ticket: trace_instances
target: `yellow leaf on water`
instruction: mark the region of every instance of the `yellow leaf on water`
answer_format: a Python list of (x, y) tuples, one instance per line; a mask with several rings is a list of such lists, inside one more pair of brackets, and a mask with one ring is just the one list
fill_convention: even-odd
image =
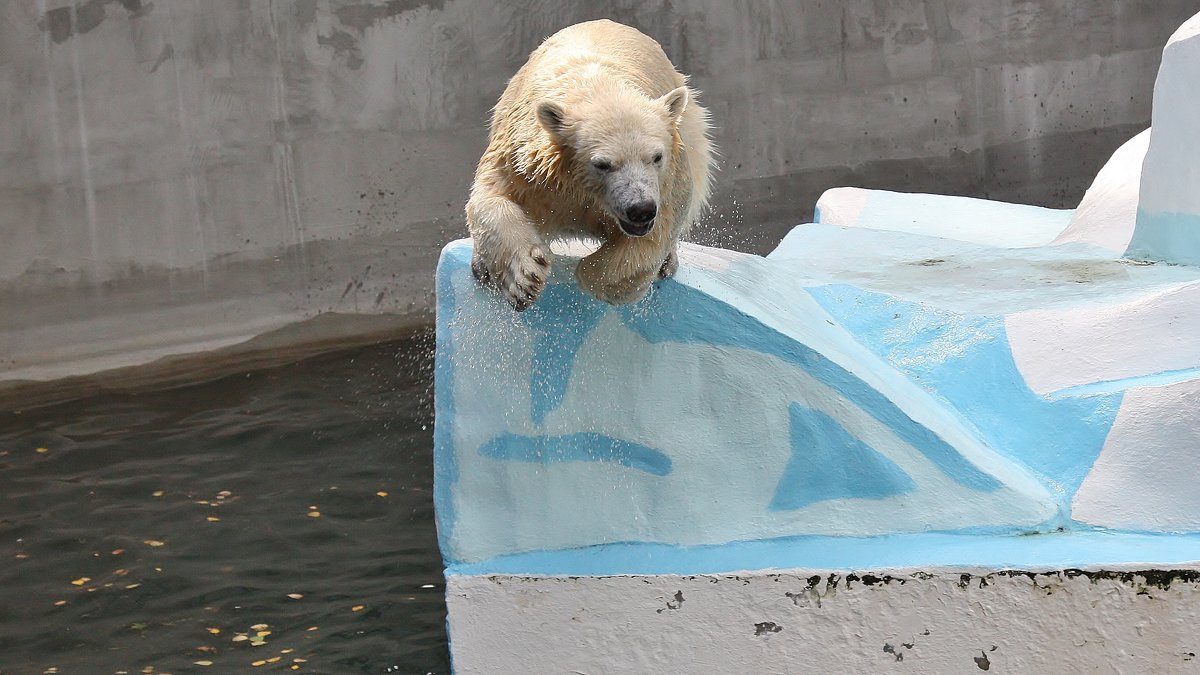
[(138, 583), (134, 583), (125, 586), (125, 589), (133, 589), (138, 587), (142, 584)]
[(220, 633), (222, 631), (218, 628), (214, 627), (208, 627), (206, 630), (210, 633), (215, 635)]
[(260, 639), (264, 638), (267, 636), (272, 634), (272, 632), (270, 631), (258, 631), (256, 636)]
[(304, 597), (303, 594), (297, 593), (291, 593), (286, 596), (287, 597), (296, 600), (300, 599)]
[(258, 660), (251, 663), (252, 666), (257, 667), (265, 665), (268, 662), (265, 660)]
[(158, 540), (151, 539), (143, 540), (143, 543), (152, 547), (161, 547), (165, 545), (165, 542)]
[(71, 581), (72, 585), (81, 586), (92, 580), (88, 577), (82, 577), (75, 580)]
[(219, 517), (209, 516), (205, 519), (209, 522), (217, 522), (221, 519)]
[(317, 626), (312, 626), (308, 628), (307, 627), (306, 631), (315, 631), (319, 629), (319, 627)]
[(117, 556), (122, 554), (126, 551), (123, 549), (115, 549), (111, 551), (111, 555)]
[(44, 447), (38, 447), (37, 449), (36, 447), (36, 452), (40, 454), (44, 454), (49, 452), (49, 449)]
[(292, 660), (296, 663), (303, 663), (307, 662), (307, 659), (301, 658), (295, 658)]
[(203, 666), (207, 667), (213, 665), (213, 662), (208, 660), (200, 660), (193, 663), (196, 665)]
[(15, 556), (16, 559), (21, 560), (27, 559), (29, 557), (27, 553), (16, 553)]
[(264, 630), (269, 627), (268, 624), (262, 623), (251, 625), (250, 629), (255, 631)]
[(164, 496), (165, 492), (162, 490), (157, 490), (153, 492), (152, 491), (152, 496), (155, 497), (160, 497)]
[(249, 639), (247, 635), (243, 634), (239, 634), (232, 638), (232, 642), (239, 642), (244, 641)]
[(285, 648), (287, 649), (283, 649), (279, 652), (282, 654), (288, 654), (294, 652), (294, 649), (290, 648)]
[(266, 659), (267, 663), (275, 663), (280, 661), (282, 657), (278, 656), (277, 656)]
[(355, 605), (357, 606), (352, 607), (351, 611), (354, 612), (358, 612), (364, 609), (365, 605)]
[(308, 517), (315, 518), (319, 518), (322, 514), (318, 511), (309, 511), (307, 514)]
[(55, 606), (62, 606), (67, 604), (67, 600), (59, 600), (54, 603)]
[(379, 491), (375, 494), (380, 497), (386, 497), (390, 494), (386, 491)]
[(300, 669), (300, 665), (292, 664), (289, 668), (294, 671), (296, 671)]

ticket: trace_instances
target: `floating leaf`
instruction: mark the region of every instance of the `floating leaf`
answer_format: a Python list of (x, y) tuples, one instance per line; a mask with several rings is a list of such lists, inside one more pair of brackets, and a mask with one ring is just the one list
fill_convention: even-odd
[(39, 447), (35, 449), (38, 454), (44, 454), (49, 452), (49, 449), (44, 447)]
[(160, 540), (148, 539), (143, 541), (143, 543), (152, 547), (162, 547), (166, 543)]
[(282, 649), (280, 653), (283, 654), (288, 654), (294, 652), (294, 649), (290, 648), (285, 648), (287, 649)]
[(315, 518), (319, 518), (322, 514), (318, 511), (309, 511), (307, 514), (308, 517)]
[(152, 496), (155, 497), (160, 497), (164, 496), (165, 492), (162, 490), (157, 490), (153, 492), (152, 491)]
[(206, 630), (211, 634), (216, 635), (220, 633), (221, 631), (219, 628), (215, 627), (208, 627)]
[(125, 549), (115, 549), (111, 551), (111, 555), (117, 556), (122, 555), (125, 551)]
[(82, 577), (71, 581), (71, 584), (78, 586), (82, 586), (92, 579), (88, 577)]
[(274, 663), (278, 662), (283, 658), (279, 656), (275, 656), (267, 659), (265, 660), (269, 663)]
[(257, 631), (264, 630), (269, 627), (268, 624), (262, 623), (257, 624), (253, 625), (249, 629)]
[(231, 639), (232, 642), (238, 642), (245, 641), (249, 639), (247, 635), (239, 633)]
[(253, 661), (251, 664), (252, 666), (257, 667), (265, 665), (268, 662), (265, 660), (256, 660), (258, 661)]
[(291, 593), (286, 596), (287, 597), (291, 599), (296, 600), (300, 599), (304, 597), (303, 594), (297, 593)]
[(140, 586), (142, 584), (138, 583), (134, 583), (125, 586), (125, 589), (134, 589)]
[(358, 612), (364, 609), (365, 605), (356, 605), (351, 608), (352, 613), (353, 612)]
[(306, 631), (315, 631), (319, 629), (319, 627), (317, 626), (312, 626), (308, 628), (307, 627)]
[(213, 662), (209, 660), (199, 660), (193, 662), (196, 665), (207, 667), (213, 665)]
[(30, 556), (26, 553), (20, 552), (15, 554), (15, 558), (19, 560), (23, 560), (28, 558)]
[(217, 522), (221, 519), (219, 517), (209, 516), (207, 516), (206, 519), (209, 522)]
[(67, 600), (59, 600), (54, 603), (55, 606), (63, 606), (67, 604)]
[(386, 491), (379, 491), (375, 494), (380, 497), (386, 497), (390, 494)]

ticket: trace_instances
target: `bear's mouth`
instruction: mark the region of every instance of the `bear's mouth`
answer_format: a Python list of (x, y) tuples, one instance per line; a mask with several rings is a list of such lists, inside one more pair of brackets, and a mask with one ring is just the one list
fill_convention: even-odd
[(655, 223), (653, 219), (641, 224), (637, 224), (618, 218), (619, 228), (626, 234), (633, 237), (642, 237), (649, 233)]

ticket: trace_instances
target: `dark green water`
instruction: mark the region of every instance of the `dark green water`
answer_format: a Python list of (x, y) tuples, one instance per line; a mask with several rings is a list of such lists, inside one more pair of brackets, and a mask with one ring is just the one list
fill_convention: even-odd
[(410, 340), (316, 358), (295, 365), (237, 375), (209, 383), (156, 393), (109, 395), (30, 411), (0, 413), (0, 674), (37, 673), (448, 673), (443, 582), (432, 510), (432, 335), (426, 334)]

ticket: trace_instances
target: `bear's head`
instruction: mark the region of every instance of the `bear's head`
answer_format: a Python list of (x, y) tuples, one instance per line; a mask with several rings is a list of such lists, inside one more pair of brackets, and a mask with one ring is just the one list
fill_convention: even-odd
[(540, 101), (536, 108), (537, 118), (556, 144), (565, 149), (566, 168), (574, 185), (590, 195), (593, 201), (615, 219), (624, 233), (634, 237), (646, 236), (653, 227), (663, 199), (662, 188), (674, 162), (678, 136), (676, 127), (689, 99), (687, 87), (679, 87), (656, 99), (622, 88), (613, 88), (564, 102)]

